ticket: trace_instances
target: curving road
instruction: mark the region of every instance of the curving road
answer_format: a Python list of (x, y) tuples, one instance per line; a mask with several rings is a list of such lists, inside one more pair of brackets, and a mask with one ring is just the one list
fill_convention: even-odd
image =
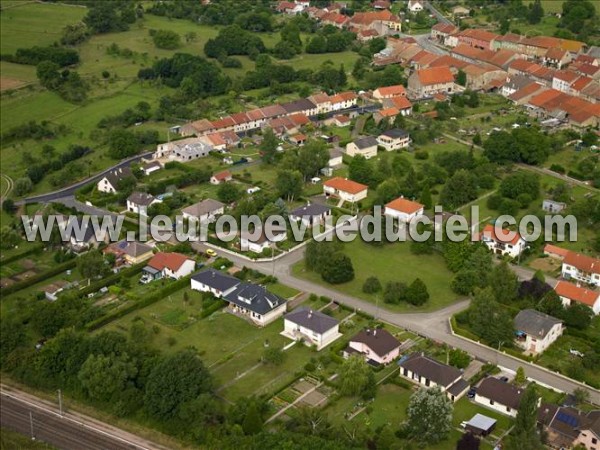
[(0, 194), (0, 205), (3, 205), (2, 204), (6, 198), (8, 198), (14, 187), (14, 182), (10, 176), (4, 174), (0, 174), (0, 177), (5, 180), (6, 184), (7, 184), (6, 189), (2, 192)]

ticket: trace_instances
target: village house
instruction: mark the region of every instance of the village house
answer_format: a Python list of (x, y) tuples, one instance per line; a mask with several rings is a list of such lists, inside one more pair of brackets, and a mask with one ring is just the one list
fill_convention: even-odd
[(333, 125), (337, 127), (348, 127), (351, 123), (351, 118), (346, 115), (337, 115), (332, 118), (328, 120), (326, 120), (326, 124), (331, 125)]
[(343, 201), (347, 201), (352, 203), (357, 202), (366, 198), (368, 193), (368, 186), (340, 177), (335, 177), (323, 183), (324, 195), (338, 197)]
[(470, 13), (470, 10), (460, 5), (453, 7), (452, 10), (452, 15), (456, 18), (461, 18), (468, 17)]
[(393, 124), (396, 117), (400, 114), (400, 110), (394, 107), (385, 108), (378, 110), (373, 114), (373, 118), (376, 124), (379, 124), (380, 122), (385, 120), (389, 124)]
[(160, 162), (156, 161), (152, 161), (142, 165), (140, 169), (141, 169), (143, 173), (147, 176), (163, 168), (162, 164)]
[(600, 410), (595, 410), (587, 413), (586, 419), (587, 420), (580, 425), (579, 434), (576, 440), (573, 442), (574, 446), (582, 445), (589, 450), (597, 450), (600, 440)]
[(413, 106), (409, 99), (403, 96), (396, 97), (388, 98), (383, 100), (383, 106), (386, 108), (393, 108), (399, 111), (402, 116), (407, 116), (412, 114), (412, 110)]
[(512, 417), (516, 417), (520, 403), (524, 390), (511, 384), (494, 377), (486, 377), (477, 388), (473, 401), (488, 408)]
[(526, 241), (521, 237), (519, 233), (505, 229), (501, 230), (498, 235), (495, 225), (488, 224), (479, 236), (481, 241), (495, 254), (504, 256), (504, 254), (516, 259), (525, 249), (526, 245)]
[(454, 35), (459, 43), (463, 43), (468, 45), (472, 47), (479, 48), (485, 50), (492, 50), (492, 42), (500, 36), (494, 33), (481, 29), (466, 29)]
[(229, 170), (226, 170), (213, 174), (210, 179), (210, 183), (214, 185), (217, 185), (231, 181), (234, 178)]
[(562, 302), (563, 306), (568, 307), (575, 303), (579, 303), (590, 307), (596, 315), (600, 314), (600, 291), (586, 288), (569, 282), (560, 280), (556, 285), (554, 289)]
[(222, 297), (226, 301), (229, 303), (229, 309), (233, 314), (241, 316), (248, 319), (258, 326), (263, 327), (271, 323), (283, 315), (286, 311), (287, 305), (284, 299), (268, 291), (265, 286), (256, 285), (252, 283), (240, 282), (233, 290)]
[(191, 289), (203, 292), (208, 292), (217, 298), (221, 298), (232, 292), (241, 281), (239, 279), (212, 268), (209, 268), (195, 274), (191, 278)]
[(223, 214), (225, 210), (225, 205), (217, 200), (211, 199), (206, 199), (182, 209), (182, 215), (184, 219), (191, 220), (196, 220), (202, 223), (210, 223), (215, 221), (218, 216)]
[(155, 203), (159, 203), (162, 201), (156, 198), (150, 194), (141, 192), (134, 192), (126, 199), (126, 205), (127, 211), (132, 212), (136, 214), (147, 215), (147, 211), (150, 206)]
[(167, 159), (172, 161), (185, 162), (208, 156), (213, 147), (199, 138), (195, 137), (193, 138), (186, 138), (181, 140), (164, 143), (158, 145), (156, 150), (153, 155), (153, 159)]
[(552, 79), (552, 88), (562, 92), (569, 93), (571, 85), (580, 77), (577, 73), (570, 71), (563, 70), (555, 72), (555, 73)]
[(550, 199), (544, 199), (542, 203), (542, 209), (547, 212), (552, 213), (559, 213), (564, 210), (567, 206), (566, 203), (562, 202), (558, 202)]
[[(97, 235), (91, 222), (91, 218), (88, 217), (89, 220), (85, 220), (81, 217), (68, 218), (70, 224), (72, 220), (77, 223), (72, 223), (72, 229), (73, 231), (69, 237), (68, 247), (70, 247), (74, 252), (78, 253), (93, 247), (97, 248), (100, 244), (109, 242), (110, 236), (106, 230), (98, 229), (98, 235)], [(63, 221), (58, 224), (63, 228), (68, 226), (66, 221)]]
[(399, 221), (408, 223), (424, 215), (424, 205), (404, 198), (405, 197), (400, 197), (386, 204), (385, 207), (384, 214), (399, 220)]
[(368, 329), (361, 330), (361, 331), (350, 339), (349, 344), (343, 352), (345, 359), (354, 354), (358, 354), (363, 356), (367, 362), (373, 365), (387, 365), (399, 357), (401, 343), (393, 335), (383, 328), (378, 328)]
[(429, 97), (437, 93), (452, 93), (455, 87), (454, 82), (454, 76), (448, 67), (436, 67), (417, 70), (410, 75), (408, 79), (408, 88), (409, 94), (416, 98), (420, 98)]
[(397, 34), (401, 31), (402, 27), (401, 20), (395, 15), (388, 10), (378, 10), (380, 11), (357, 12), (351, 17), (347, 24), (349, 28), (356, 31), (375, 30), (381, 36)]
[(414, 353), (406, 357), (401, 358), (399, 364), (401, 376), (425, 387), (438, 387), (454, 402), (463, 396), (469, 388), (468, 382), (462, 378), (462, 372), (457, 368), (443, 364), (440, 362), (421, 353)]
[(135, 241), (120, 240), (111, 244), (104, 249), (104, 254), (113, 254), (116, 258), (115, 265), (118, 267), (125, 264), (128, 265), (134, 265), (153, 257), (153, 249), (149, 245)]
[(333, 148), (329, 150), (329, 156), (328, 167), (333, 168), (341, 166), (343, 163), (343, 152), (338, 148)]
[(360, 155), (368, 159), (376, 156), (378, 143), (376, 138), (371, 136), (367, 136), (354, 140), (356, 141), (351, 142), (346, 145), (346, 154), (350, 156)]
[(563, 260), (565, 256), (569, 253), (569, 250), (564, 249), (560, 247), (550, 244), (546, 244), (544, 247), (544, 255), (551, 257), (556, 259)]
[(572, 54), (569, 52), (567, 50), (553, 47), (553, 48), (548, 49), (542, 59), (543, 64), (547, 66), (553, 67), (558, 69), (562, 69), (566, 65), (572, 60)]
[(101, 192), (112, 194), (119, 192), (119, 184), (124, 180), (130, 177), (133, 177), (133, 173), (128, 166), (126, 166), (111, 170), (107, 173), (98, 181), (97, 186), (97, 190)]
[(284, 241), (287, 238), (285, 230), (281, 230), (273, 228), (271, 232), (273, 236), (270, 240), (264, 228), (251, 232), (242, 232), (240, 238), (240, 247), (241, 251), (249, 251), (260, 254), (270, 248), (272, 249), (276, 243)]
[(564, 258), (562, 266), (562, 277), (568, 280), (572, 279), (584, 283), (600, 287), (600, 260), (575, 252), (569, 252)]
[(544, 351), (562, 335), (564, 329), (562, 321), (553, 317), (533, 309), (526, 309), (520, 311), (514, 319), (514, 328), (516, 331), (516, 344), (525, 350), (528, 355), (536, 355), (540, 354)]
[(393, 86), (381, 87), (374, 90), (373, 93), (373, 99), (380, 100), (387, 99), (400, 96), (405, 98), (407, 94), (405, 87), (402, 85), (395, 85)]
[(169, 253), (164, 252), (160, 252), (155, 254), (142, 271), (142, 277), (140, 281), (143, 283), (148, 283), (152, 281), (164, 278), (172, 278), (177, 280), (183, 277), (190, 275), (193, 271), (195, 267), (195, 261), (182, 254), (173, 252)]
[(410, 12), (415, 13), (420, 12), (424, 10), (424, 5), (422, 0), (409, 0), (408, 3), (407, 8)]
[(327, 217), (331, 216), (332, 212), (330, 207), (316, 203), (308, 203), (308, 204), (297, 208), (290, 212), (289, 217), (291, 220), (304, 222), (307, 226), (311, 226), (324, 223)]
[(431, 32), (431, 39), (435, 40), (439, 43), (443, 44), (448, 36), (455, 34), (460, 29), (453, 24), (449, 24), (438, 22), (432, 27)]
[(538, 410), (537, 421), (542, 427), (546, 435), (546, 440), (547, 445), (553, 448), (572, 448), (574, 441), (579, 435), (579, 428), (586, 420), (585, 414), (570, 406), (562, 406), (546, 403), (542, 403)]
[(339, 331), (339, 321), (319, 311), (312, 310), (305, 307), (300, 307), (284, 316), (284, 329), (281, 335), (296, 341), (300, 340), (304, 341), (306, 345), (315, 346), (317, 351), (319, 351), (343, 335)]
[(387, 151), (397, 150), (409, 147), (410, 143), (410, 138), (409, 134), (405, 131), (400, 129), (392, 129), (384, 132), (380, 135), (377, 138), (378, 145), (382, 147)]
[(336, 111), (345, 110), (353, 107), (357, 105), (358, 96), (353, 92), (347, 91), (336, 94), (330, 97), (331, 107), (331, 111)]

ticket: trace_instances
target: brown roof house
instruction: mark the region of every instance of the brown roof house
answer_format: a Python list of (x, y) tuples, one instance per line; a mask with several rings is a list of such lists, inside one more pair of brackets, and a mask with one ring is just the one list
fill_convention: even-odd
[(401, 343), (393, 335), (383, 328), (366, 329), (361, 331), (356, 335), (350, 339), (348, 346), (344, 351), (344, 357), (348, 357), (353, 354), (358, 354), (363, 355), (368, 362), (373, 365), (385, 365), (390, 363), (399, 356)]
[(483, 380), (477, 389), (474, 399), (475, 402), (491, 409), (516, 418), (517, 413), (524, 390), (511, 384), (494, 377), (488, 377)]
[(426, 387), (433, 387), (438, 386), (453, 402), (462, 397), (469, 387), (467, 381), (462, 378), (462, 372), (458, 369), (454, 367), (446, 365), (421, 353), (414, 353), (406, 357), (404, 357), (399, 361), (400, 371), (400, 375), (416, 383)]

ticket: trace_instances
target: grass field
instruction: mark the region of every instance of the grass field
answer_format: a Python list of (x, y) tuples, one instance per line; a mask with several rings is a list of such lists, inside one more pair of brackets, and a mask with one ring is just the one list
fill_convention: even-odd
[(457, 300), (457, 296), (452, 291), (450, 286), (452, 274), (446, 267), (443, 259), (439, 254), (425, 255), (415, 255), (410, 252), (410, 243), (399, 243), (387, 244), (382, 247), (378, 247), (365, 243), (359, 238), (350, 243), (344, 244), (343, 252), (351, 258), (355, 273), (355, 279), (348, 283), (334, 286), (325, 283), (318, 274), (306, 271), (303, 261), (298, 263), (293, 267), (293, 274), (319, 284), (326, 285), (346, 294), (362, 298), (371, 302), (376, 303), (376, 296), (372, 294), (366, 294), (362, 292), (362, 287), (366, 279), (371, 276), (377, 276), (384, 287), (388, 281), (397, 281), (410, 284), (417, 278), (421, 278), (427, 286), (430, 297), (429, 301), (421, 308), (406, 304), (395, 305), (381, 304), (389, 309), (406, 312), (413, 311), (431, 311), (445, 307)]

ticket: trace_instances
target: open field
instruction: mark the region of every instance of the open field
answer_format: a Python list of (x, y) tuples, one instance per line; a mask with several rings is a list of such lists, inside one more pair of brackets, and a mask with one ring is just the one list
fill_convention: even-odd
[[(389, 281), (397, 281), (409, 284), (420, 277), (427, 286), (430, 297), (429, 301), (420, 309), (408, 304), (392, 305), (381, 305), (396, 311), (431, 311), (445, 307), (457, 300), (457, 296), (452, 291), (450, 286), (452, 275), (445, 265), (443, 258), (439, 254), (425, 255), (415, 255), (410, 252), (410, 243), (399, 243), (387, 244), (381, 247), (371, 245), (357, 239), (350, 243), (344, 244), (343, 252), (351, 258), (355, 273), (355, 279), (348, 283), (333, 286), (324, 282), (319, 275), (313, 272), (307, 272), (302, 261), (293, 266), (293, 274), (308, 280), (375, 303), (377, 299), (376, 295), (362, 293), (362, 287), (365, 280), (371, 276), (377, 276), (384, 287)], [(426, 266), (428, 270), (421, 270)], [(383, 303), (380, 297), (379, 301)]]

